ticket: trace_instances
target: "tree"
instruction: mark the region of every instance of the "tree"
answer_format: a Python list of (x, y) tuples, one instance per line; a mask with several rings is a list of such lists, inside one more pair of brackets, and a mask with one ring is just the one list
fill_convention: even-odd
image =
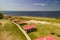
[(4, 14), (0, 13), (0, 19), (3, 19), (3, 15)]

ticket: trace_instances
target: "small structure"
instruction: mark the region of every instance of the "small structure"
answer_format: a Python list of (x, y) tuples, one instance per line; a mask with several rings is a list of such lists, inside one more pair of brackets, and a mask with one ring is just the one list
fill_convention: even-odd
[(51, 36), (47, 36), (45, 37), (34, 39), (35, 40), (57, 40), (53, 37)]
[(8, 19), (12, 17), (10, 16), (4, 16), (4, 19)]
[(26, 32), (28, 33), (38, 30), (36, 29), (34, 24), (30, 24), (32, 25), (28, 25), (23, 27)]
[(25, 23), (25, 20), (19, 20), (21, 21), (17, 22), (20, 26), (27, 25), (27, 23)]
[(13, 20), (15, 18), (10, 18), (10, 20)]
[(60, 34), (56, 35), (59, 37), (60, 37)]
[(21, 21), (20, 20), (16, 18), (12, 18), (12, 21), (17, 22)]
[(50, 33), (53, 35), (56, 33), (52, 32)]

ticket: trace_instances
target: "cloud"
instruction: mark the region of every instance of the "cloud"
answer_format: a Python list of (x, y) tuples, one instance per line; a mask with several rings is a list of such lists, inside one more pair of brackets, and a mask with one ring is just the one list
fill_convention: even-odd
[(50, 4), (53, 5), (57, 5), (54, 3)]
[(31, 5), (38, 6), (45, 6), (49, 4), (43, 3), (35, 3)]
[(54, 3), (58, 3), (58, 1), (54, 1)]
[(54, 2), (50, 5), (55, 5), (59, 2), (57, 1), (52, 1)]

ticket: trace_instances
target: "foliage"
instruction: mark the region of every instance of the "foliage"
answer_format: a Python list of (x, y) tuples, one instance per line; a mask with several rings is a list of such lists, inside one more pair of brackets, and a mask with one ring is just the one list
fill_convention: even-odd
[(3, 15), (4, 14), (0, 13), (0, 19), (3, 19)]

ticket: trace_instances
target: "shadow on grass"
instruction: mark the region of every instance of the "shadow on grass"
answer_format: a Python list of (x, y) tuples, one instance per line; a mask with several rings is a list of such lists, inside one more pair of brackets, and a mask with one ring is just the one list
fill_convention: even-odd
[(37, 31), (37, 29), (35, 28), (31, 28), (33, 29), (27, 30), (27, 33), (29, 33)]

